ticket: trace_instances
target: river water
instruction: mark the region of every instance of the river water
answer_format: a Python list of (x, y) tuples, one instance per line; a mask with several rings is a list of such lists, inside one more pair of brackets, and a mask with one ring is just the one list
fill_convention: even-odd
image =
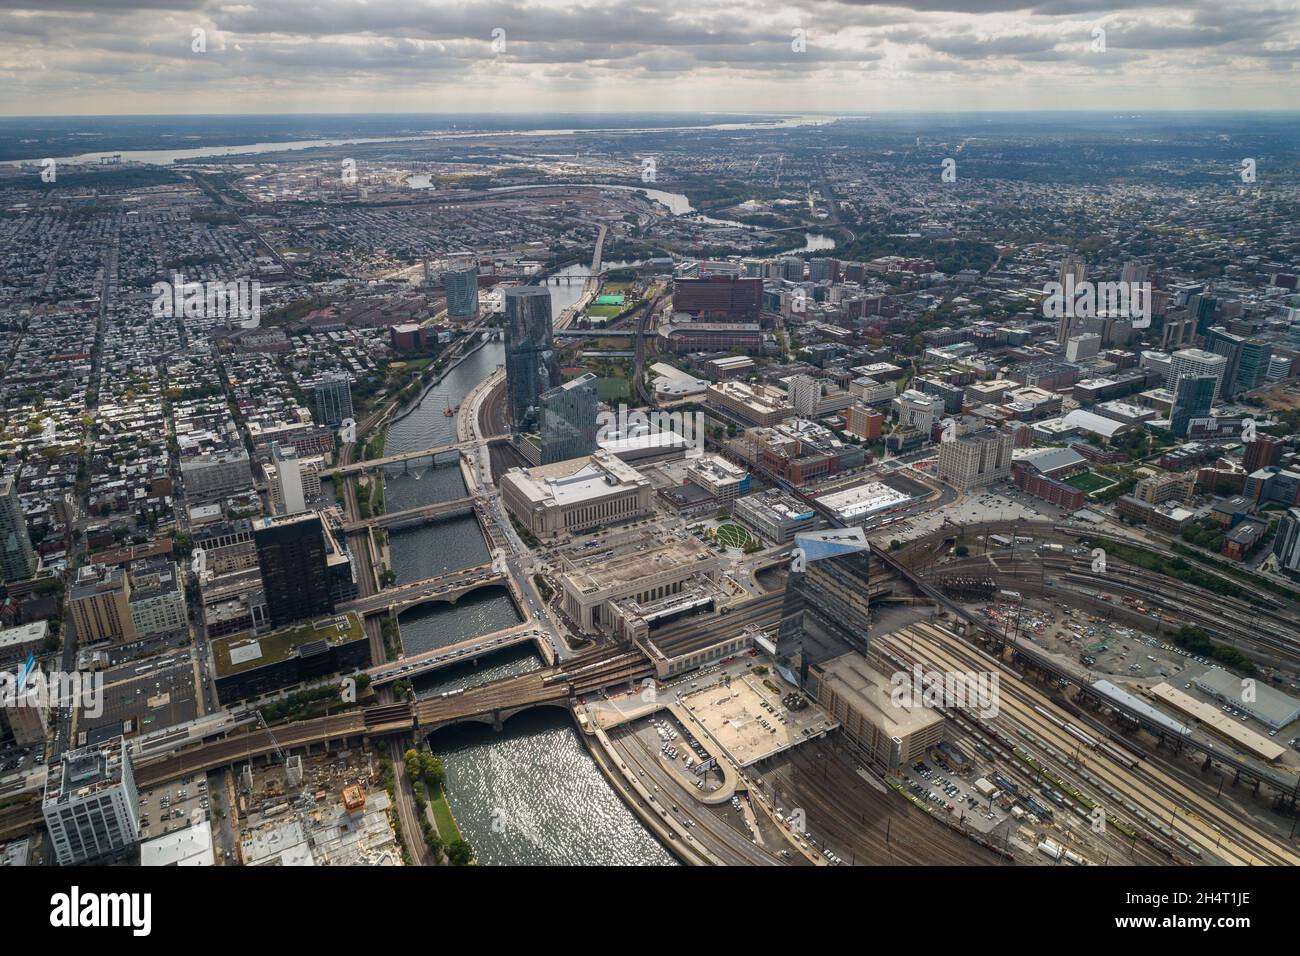
[[(558, 709), (544, 708), (525, 712), (507, 721), (502, 732), (474, 722), (434, 733), (429, 743), (447, 764), (447, 794), (458, 824), (482, 864), (553, 864), (663, 865), (675, 862), (613, 791), (590, 757), (569, 715)], [(521, 620), (505, 590), (493, 588), (470, 593), (453, 605), (439, 603), (420, 606), (399, 616), (405, 652), (415, 653), (510, 627)], [(390, 534), (391, 565), (402, 583), (490, 560), (489, 549), (472, 514)], [(390, 427), (385, 448), (390, 454), (454, 441), (454, 419), (444, 414), (504, 360), (504, 346), (492, 341), (466, 359), (430, 390), (413, 412)], [(389, 511), (465, 496), (466, 487), (453, 457), (444, 464), (388, 468), (385, 477), (385, 506)], [(416, 694), (428, 696), (525, 673), (543, 666), (533, 648), (523, 644), (439, 671), (415, 682)], [(554, 315), (581, 296), (582, 283), (550, 285)]]

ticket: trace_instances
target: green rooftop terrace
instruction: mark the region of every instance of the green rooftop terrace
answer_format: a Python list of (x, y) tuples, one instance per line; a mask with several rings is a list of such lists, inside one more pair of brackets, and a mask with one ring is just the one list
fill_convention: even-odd
[(283, 661), (291, 657), (302, 645), (321, 640), (337, 645), (368, 639), (362, 624), (356, 613), (349, 612), (283, 628), (257, 637), (246, 631), (211, 641), (216, 677), (221, 678)]

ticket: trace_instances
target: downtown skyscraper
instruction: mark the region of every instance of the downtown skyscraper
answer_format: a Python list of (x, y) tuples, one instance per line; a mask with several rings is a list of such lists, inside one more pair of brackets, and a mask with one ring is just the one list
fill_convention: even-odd
[(540, 397), (542, 393), (560, 384), (558, 357), (553, 344), (553, 336), (550, 293), (544, 287), (523, 286), (505, 290), (505, 362), (507, 381), (507, 403), (511, 430), (515, 432), (528, 431), (535, 422)]

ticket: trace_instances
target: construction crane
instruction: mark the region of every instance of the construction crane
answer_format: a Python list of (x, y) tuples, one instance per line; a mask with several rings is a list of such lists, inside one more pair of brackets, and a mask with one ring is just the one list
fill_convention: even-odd
[(260, 709), (255, 710), (258, 726), (266, 732), (275, 750), (279, 762), (283, 764), (287, 764), (287, 759), (274, 735), (270, 729)]

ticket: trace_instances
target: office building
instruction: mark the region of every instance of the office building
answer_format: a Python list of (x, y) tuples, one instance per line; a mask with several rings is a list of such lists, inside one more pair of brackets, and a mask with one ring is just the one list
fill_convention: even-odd
[(463, 269), (446, 271), (443, 275), (444, 286), (446, 295), (448, 317), (454, 319), (466, 319), (475, 317), (479, 311), (478, 282), (478, 270), (476, 265)]
[(322, 380), (315, 386), (316, 414), (316, 421), (319, 426), (337, 427), (346, 419), (354, 419), (354, 411), (351, 393), (351, 380), (345, 376), (334, 376)]
[(370, 642), (359, 615), (349, 612), (321, 620), (307, 621), (255, 636), (247, 633), (234, 634), (211, 641), (214, 678), (219, 699), (225, 703), (253, 697), (306, 681), (317, 680), (332, 674), (345, 673), (371, 665)]
[(130, 582), (121, 568), (96, 565), (84, 565), (78, 571), (76, 579), (68, 591), (67, 604), (72, 616), (78, 643), (83, 645), (106, 640), (119, 642), (134, 639), (136, 634), (130, 611)]
[(1012, 453), (1014, 438), (1012, 432), (990, 427), (940, 443), (937, 475), (962, 491), (1007, 479), (1011, 473)]
[(1179, 378), (1174, 389), (1175, 399), (1170, 415), (1171, 430), (1179, 437), (1186, 437), (1191, 420), (1209, 417), (1219, 380), (1211, 375), (1186, 374)]
[(185, 593), (175, 562), (162, 557), (137, 561), (130, 565), (128, 573), (130, 592), (128, 604), (132, 626), (136, 637), (146, 637), (175, 632), (183, 632), (187, 625), (187, 609)]
[(542, 393), (560, 384), (558, 357), (554, 348), (550, 294), (544, 287), (524, 286), (507, 289), (504, 294), (505, 308), (505, 363), (507, 379), (507, 405), (512, 432), (525, 432), (530, 430), (537, 417), (537, 406)]
[(540, 463), (544, 465), (589, 455), (597, 449), (597, 377), (591, 373), (585, 373), (575, 379), (547, 390), (540, 397)]
[(0, 477), (0, 574), (5, 582), (33, 577), (37, 566), (37, 557), (32, 546), (15, 479), (11, 476)]
[(105, 859), (137, 843), (139, 838), (139, 799), (135, 784), (129, 749), (121, 736), (97, 744), (65, 753), (59, 762), (49, 767), (42, 805), (42, 811), (57, 864), (62, 866), (77, 865)]
[(320, 516), (312, 511), (295, 515), (263, 518), (254, 521), (254, 538), (271, 626), (277, 628), (303, 619), (332, 613), (334, 608), (327, 564), (327, 550), (324, 530)]
[(182, 460), (180, 465), (184, 492), (187, 500), (191, 505), (214, 501), (252, 490), (253, 480), (248, 452), (243, 446), (216, 452), (208, 452)]
[(868, 644), (871, 550), (861, 527), (804, 532), (795, 536), (792, 562), (783, 600), (778, 640), (780, 653), (793, 655), (798, 651), (805, 664), (839, 656), (851, 649), (866, 654)]
[(731, 419), (746, 425), (771, 426), (781, 421), (794, 413), (784, 392), (770, 386), (760, 384), (756, 385), (735, 381), (724, 381), (709, 385), (706, 391), (706, 404)]
[(720, 456), (708, 455), (694, 461), (687, 467), (687, 478), (714, 498), (719, 503), (735, 500), (749, 492), (750, 480), (748, 472), (742, 467), (731, 462)]
[(651, 513), (653, 506), (653, 490), (650, 481), (610, 452), (600, 451), (592, 455), (531, 468), (511, 468), (500, 480), (502, 500), (509, 512), (534, 535), (544, 539), (635, 519)]
[(1228, 364), (1227, 359), (1222, 355), (1200, 349), (1184, 349), (1172, 353), (1166, 386), (1172, 389), (1183, 376), (1210, 376), (1216, 379), (1214, 395), (1216, 401), (1224, 397), (1224, 385)]
[(881, 413), (875, 411), (861, 404), (854, 404), (848, 408), (846, 419), (846, 431), (866, 441), (878, 441), (882, 434), (884, 417)]
[(785, 491), (774, 488), (740, 498), (733, 507), (733, 517), (767, 540), (779, 544), (789, 542), (799, 533), (816, 530), (819, 522), (817, 512), (809, 505)]
[(48, 620), (40, 620), (0, 630), (0, 669), (8, 668), (12, 664), (24, 662), (29, 655), (42, 654), (46, 649), (46, 643), (50, 633)]
[(931, 430), (944, 414), (945, 402), (943, 397), (936, 395), (928, 395), (916, 389), (909, 388), (894, 400), (894, 406), (897, 412), (900, 428), (905, 431), (919, 431), (928, 437)]
[(1079, 335), (1071, 336), (1066, 342), (1066, 360), (1070, 362), (1080, 362), (1097, 357), (1100, 351), (1102, 341), (1100, 335), (1093, 333), (1085, 333)]

